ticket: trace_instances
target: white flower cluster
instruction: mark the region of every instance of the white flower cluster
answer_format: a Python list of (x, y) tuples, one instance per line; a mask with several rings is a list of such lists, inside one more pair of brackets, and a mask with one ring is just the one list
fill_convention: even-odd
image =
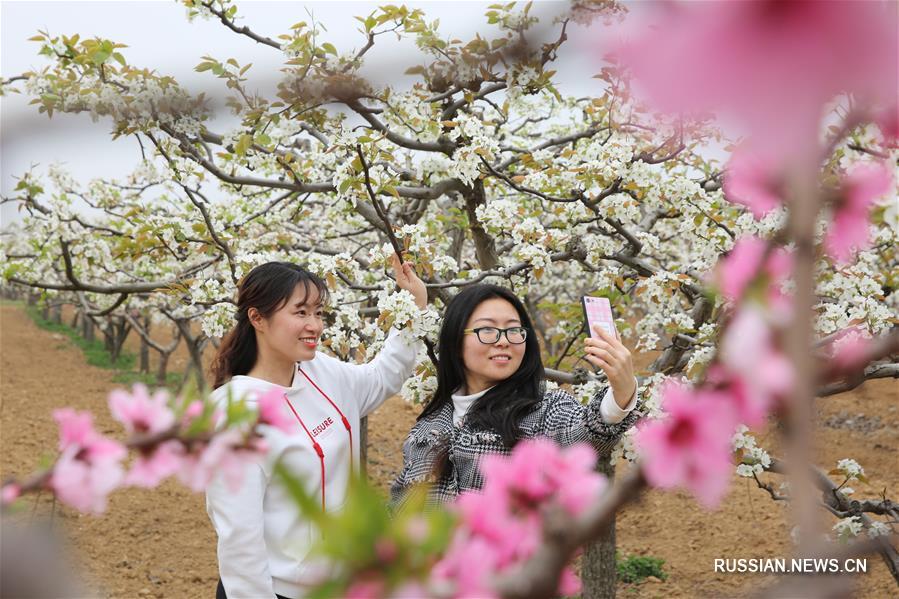
[(857, 537), (863, 529), (863, 524), (858, 516), (852, 516), (839, 520), (831, 529), (836, 533), (838, 540), (846, 542), (851, 538)]
[(400, 329), (410, 327), (418, 316), (420, 310), (416, 304), (414, 296), (408, 291), (403, 288), (395, 292), (391, 292), (384, 290), (377, 293), (378, 299), (378, 304), (377, 306), (382, 318), (391, 326)]
[(622, 458), (630, 462), (636, 462), (639, 456), (637, 450), (635, 440), (636, 429), (632, 427), (626, 431), (614, 448), (611, 454), (611, 461), (613, 463)]
[(213, 278), (204, 279), (198, 278), (192, 284), (189, 289), (190, 301), (191, 305), (202, 303), (220, 302), (224, 300), (231, 299), (236, 295), (236, 287), (229, 280)]
[(890, 535), (893, 531), (891, 526), (879, 521), (873, 520), (868, 529), (867, 533), (870, 538), (874, 538), (880, 536)]
[(605, 384), (595, 380), (591, 380), (586, 383), (578, 385), (574, 385), (572, 388), (572, 393), (577, 401), (578, 401), (582, 404), (587, 404), (602, 388), (606, 386)]
[(598, 214), (606, 217), (613, 218), (626, 222), (638, 222), (641, 216), (638, 202), (626, 193), (617, 193), (606, 197), (597, 205)]
[(481, 161), (479, 156), (471, 146), (464, 146), (457, 149), (453, 154), (451, 162), (447, 170), (447, 175), (452, 178), (457, 178), (466, 185), (470, 185), (478, 176), (480, 172)]
[(545, 271), (552, 264), (550, 254), (543, 246), (530, 243), (523, 243), (515, 246), (512, 251), (512, 255), (517, 259), (531, 265), (534, 270)]
[(663, 417), (665, 413), (662, 409), (662, 390), (665, 382), (670, 378), (662, 373), (656, 373), (652, 375), (638, 391), (639, 396), (643, 401), (645, 416), (650, 419), (658, 419)]
[(456, 260), (450, 256), (443, 254), (430, 258), (430, 263), (435, 272), (440, 275), (452, 274), (459, 268)]
[(692, 377), (699, 376), (706, 365), (710, 363), (716, 352), (716, 348), (712, 346), (699, 346), (694, 349), (691, 354), (686, 367), (686, 371)]
[(509, 199), (496, 199), (485, 202), (476, 208), (475, 213), (479, 221), (489, 233), (494, 234), (508, 230), (521, 218), (519, 211), (522, 207), (519, 203)]
[(751, 477), (755, 474), (761, 474), (771, 463), (770, 455), (763, 449), (757, 446), (755, 438), (751, 435), (747, 434), (748, 428), (744, 425), (739, 425), (736, 432), (732, 438), (732, 447), (736, 450), (742, 450), (742, 456), (743, 462), (736, 467), (736, 473), (742, 477)]
[(210, 337), (217, 338), (221, 338), (234, 326), (235, 322), (234, 318), (237, 312), (237, 307), (233, 304), (228, 302), (224, 302), (208, 307), (201, 317), (201, 326), (204, 333)]
[(419, 405), (429, 401), (433, 396), (437, 388), (437, 379), (429, 369), (416, 368), (416, 372), (405, 381), (400, 391), (401, 398), (408, 403)]
[(530, 65), (517, 65), (507, 71), (506, 82), (507, 88), (511, 90), (516, 87), (521, 88), (528, 88), (541, 76), (537, 69)]
[(390, 110), (384, 112), (385, 119), (391, 127), (413, 133), (419, 141), (435, 141), (441, 133), (440, 121), (436, 103), (426, 101), (427, 96), (422, 89), (414, 89), (404, 93), (395, 93), (391, 92), (387, 99)]
[(847, 458), (838, 461), (837, 465), (837, 469), (849, 479), (849, 480), (856, 479), (860, 476), (864, 477), (864, 470), (856, 460)]

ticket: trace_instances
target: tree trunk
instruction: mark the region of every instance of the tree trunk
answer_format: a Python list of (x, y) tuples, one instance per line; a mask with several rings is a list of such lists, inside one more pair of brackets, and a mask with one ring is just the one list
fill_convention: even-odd
[(149, 345), (141, 338), (140, 346), (139, 359), (139, 372), (143, 374), (147, 374), (150, 372), (149, 359)]
[(62, 324), (62, 304), (56, 304), (53, 308), (51, 312), (51, 317), (52, 321), (56, 324)]
[(167, 367), (170, 354), (163, 352), (159, 352), (159, 362), (156, 374), (156, 382), (158, 386), (165, 386), (167, 381)]
[(359, 437), (360, 457), (359, 471), (362, 478), (367, 480), (368, 429), (368, 416), (361, 418), (360, 425)]
[(123, 317), (117, 317), (112, 319), (110, 328), (111, 334), (110, 336), (112, 344), (111, 353), (111, 359), (113, 363), (117, 362), (121, 354), (122, 349), (131, 329), (131, 327)]
[(94, 328), (94, 324), (91, 318), (86, 314), (86, 313), (82, 314), (83, 330), (82, 335), (84, 339), (90, 342), (94, 341), (95, 335)]
[[(586, 546), (582, 561), (582, 570), (581, 575), (583, 586), (583, 599), (614, 599), (616, 595), (617, 572), (616, 557), (615, 521), (614, 516), (605, 534), (598, 540)], [(597, 470), (606, 475), (611, 484), (614, 479), (614, 472), (615, 468), (608, 456), (604, 456), (598, 461)]]
[(75, 308), (71, 324), (71, 328), (76, 329), (78, 328), (80, 320), (80, 311), (76, 309)]
[(50, 310), (49, 305), (45, 304), (44, 304), (41, 311), (41, 315), (43, 320), (45, 321), (49, 321), (50, 319)]

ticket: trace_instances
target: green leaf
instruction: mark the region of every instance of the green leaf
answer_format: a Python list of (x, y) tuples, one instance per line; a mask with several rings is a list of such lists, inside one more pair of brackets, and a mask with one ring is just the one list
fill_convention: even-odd
[(321, 45), (321, 47), (325, 52), (336, 56), (337, 52), (336, 48), (330, 43), (326, 42)]
[(243, 133), (245, 134), (241, 135), (234, 147), (234, 153), (239, 156), (243, 156), (247, 153), (247, 149), (253, 144), (253, 136), (248, 133)]

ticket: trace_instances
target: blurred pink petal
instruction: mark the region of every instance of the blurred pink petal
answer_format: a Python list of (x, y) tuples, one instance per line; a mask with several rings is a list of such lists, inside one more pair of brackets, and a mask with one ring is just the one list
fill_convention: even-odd
[(59, 437), (59, 449), (62, 451), (72, 445), (85, 445), (90, 436), (94, 434), (93, 427), (93, 415), (89, 412), (77, 412), (71, 408), (54, 409), (53, 416), (60, 428)]
[(852, 327), (843, 331), (832, 343), (832, 363), (834, 368), (841, 373), (857, 370), (865, 366), (867, 361), (872, 342), (867, 332), (856, 327)]
[(843, 200), (836, 209), (831, 225), (825, 237), (824, 244), (827, 252), (835, 262), (842, 265), (850, 262), (854, 256), (855, 252), (869, 247), (869, 216), (872, 204), (890, 189), (891, 179), (889, 171), (883, 165), (863, 165), (857, 167), (846, 175), (843, 184)]
[(270, 391), (259, 396), (257, 402), (260, 423), (272, 426), (288, 434), (294, 431), (297, 425), (295, 420), (288, 410), (284, 393), (281, 389), (275, 388)]
[(644, 474), (651, 485), (662, 488), (687, 487), (705, 507), (714, 508), (719, 504), (727, 488), (732, 470), (730, 458), (730, 441), (736, 424), (735, 415), (725, 395), (708, 391), (695, 391), (675, 382), (668, 382), (663, 389), (662, 409), (667, 413), (663, 420), (643, 423), (639, 426), (636, 441), (642, 460)]
[(756, 237), (744, 237), (737, 240), (733, 247), (727, 255), (720, 259), (717, 267), (716, 278), (722, 294), (730, 301), (736, 301), (741, 298), (747, 286), (759, 273), (760, 268), (767, 246), (766, 242)]
[(169, 396), (168, 391), (160, 390), (150, 396), (148, 390), (144, 385), (135, 384), (131, 393), (123, 390), (115, 390), (110, 393), (108, 402), (110, 410), (114, 418), (125, 426), (126, 431), (130, 434), (138, 433), (147, 434), (152, 434), (164, 431), (170, 428), (175, 422), (175, 416), (168, 406)]
[(17, 499), (21, 493), (21, 487), (17, 484), (11, 483), (3, 486), (0, 495), (0, 501), (4, 505), (8, 505)]
[(139, 455), (135, 460), (125, 480), (124, 484), (149, 488), (158, 486), (161, 481), (177, 472), (181, 466), (181, 461), (184, 450), (179, 441), (169, 441), (158, 445), (149, 455)]
[(747, 384), (763, 393), (770, 395), (783, 395), (788, 393), (793, 383), (793, 371), (780, 349), (775, 346), (771, 326), (759, 308), (744, 305), (734, 316), (728, 325), (722, 341), (719, 354), (722, 363), (730, 372), (744, 380)]
[(737, 119), (756, 138), (756, 146), (770, 156), (790, 160), (814, 147), (824, 105), (839, 93), (852, 93), (862, 105), (895, 104), (897, 41), (896, 2), (856, 2), (849, 0), (810, 1), (802, 0), (760, 0), (720, 2), (667, 2), (660, 5), (654, 28), (619, 52), (623, 63), (631, 67), (638, 82), (658, 108), (670, 112), (719, 110)]
[(783, 204), (783, 188), (782, 173), (772, 160), (742, 148), (734, 152), (728, 164), (724, 180), (724, 189), (727, 200), (747, 207), (757, 220)]

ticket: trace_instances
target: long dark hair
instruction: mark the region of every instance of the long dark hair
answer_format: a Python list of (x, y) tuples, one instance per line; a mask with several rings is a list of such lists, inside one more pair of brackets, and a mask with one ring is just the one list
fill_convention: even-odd
[(312, 288), (317, 289), (321, 302), (326, 303), (329, 294), (326, 284), (321, 278), (298, 265), (286, 262), (269, 262), (253, 268), (238, 284), (236, 326), (224, 337), (211, 367), (214, 389), (224, 385), (232, 376), (247, 374), (255, 364), (257, 357), (257, 345), (256, 334), (248, 316), (248, 310), (254, 306), (263, 317), (269, 317), (289, 300), (298, 285), (304, 286), (307, 298)]
[(439, 411), (448, 403), (452, 403), (451, 394), (466, 382), (462, 350), (465, 327), (474, 310), (484, 301), (495, 298), (506, 300), (516, 309), (522, 326), (529, 330), (525, 343), (525, 351), (521, 365), (512, 375), (489, 390), (471, 406), (466, 417), (473, 427), (492, 430), (501, 435), (506, 446), (512, 447), (520, 438), (519, 421), (538, 405), (542, 398), (544, 373), (540, 350), (531, 320), (519, 298), (509, 290), (495, 285), (479, 284), (463, 290), (450, 301), (445, 312), (438, 343), (437, 390), (420, 415), (421, 419)]

